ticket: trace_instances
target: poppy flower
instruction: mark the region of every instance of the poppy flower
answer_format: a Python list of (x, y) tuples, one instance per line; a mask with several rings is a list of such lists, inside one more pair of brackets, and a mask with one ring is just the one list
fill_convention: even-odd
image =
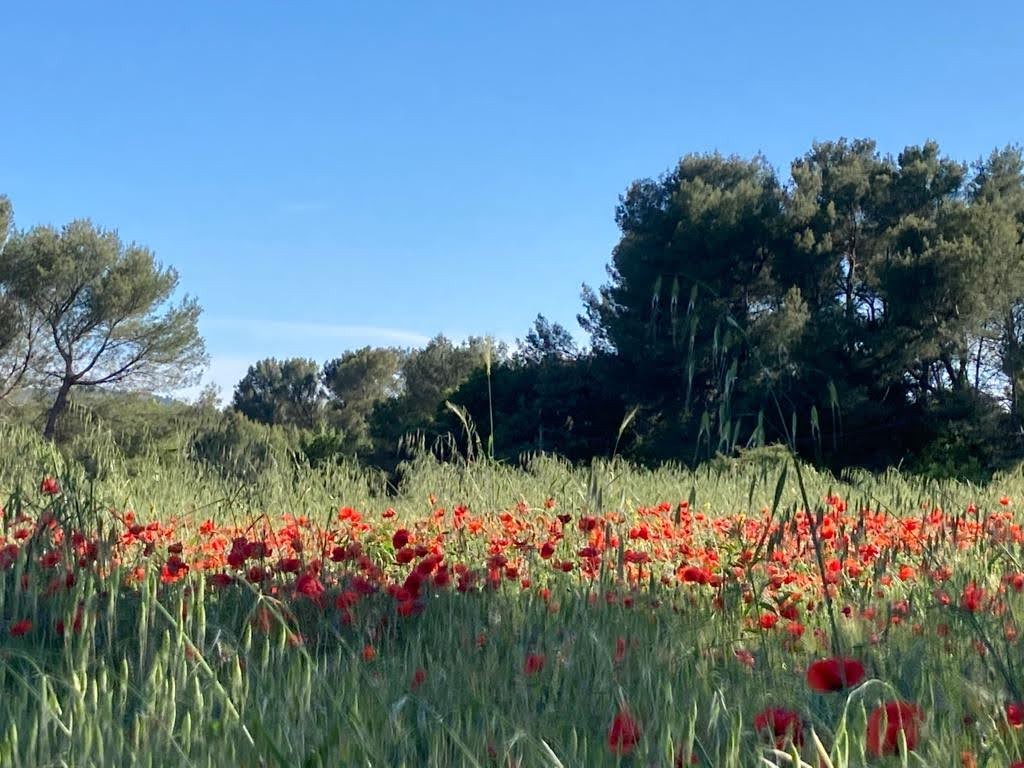
[(366, 662), (370, 662), (374, 660), (377, 655), (377, 651), (372, 645), (368, 644), (363, 647), (362, 654), (363, 660)]
[(695, 583), (703, 585), (710, 581), (710, 573), (704, 569), (689, 565), (679, 570), (678, 574), (678, 578), (685, 583)]
[(809, 666), (806, 674), (808, 686), (813, 690), (824, 693), (837, 692), (856, 685), (864, 678), (865, 673), (863, 665), (858, 660), (847, 658), (834, 657), (815, 661)]
[(392, 539), (393, 548), (397, 551), (405, 547), (412, 537), (410, 533), (407, 529), (401, 528), (394, 532)]
[(60, 494), (60, 487), (58, 481), (53, 476), (47, 476), (43, 478), (40, 487), (40, 491), (45, 494), (53, 496)]
[(963, 608), (971, 613), (975, 613), (983, 606), (986, 595), (984, 589), (973, 583), (969, 583), (965, 587), (963, 591), (961, 603)]
[(405, 618), (422, 613), (423, 604), (412, 599), (399, 602), (397, 609), (399, 616)]
[(641, 731), (638, 724), (626, 709), (621, 709), (614, 717), (608, 732), (607, 739), (609, 750), (615, 755), (629, 755), (633, 750), (640, 739)]
[(782, 750), (789, 739), (799, 747), (803, 742), (801, 718), (797, 712), (781, 708), (768, 708), (757, 714), (754, 719), (755, 730), (760, 733), (766, 733), (772, 736), (777, 747)]
[(316, 575), (308, 572), (299, 576), (296, 582), (295, 588), (297, 593), (305, 596), (315, 601), (319, 600), (324, 591), (324, 587), (322, 583)]
[(1024, 703), (1020, 702), (1007, 702), (1005, 705), (1005, 710), (1007, 721), (1012, 727), (1021, 727), (1024, 723)]
[(626, 638), (621, 636), (616, 639), (616, 648), (614, 658), (615, 663), (619, 664), (625, 659), (627, 646)]
[(909, 752), (918, 746), (921, 725), (923, 720), (923, 713), (916, 705), (901, 701), (889, 701), (874, 709), (868, 719), (866, 739), (868, 752), (875, 757), (898, 754), (899, 750), (899, 735), (902, 731)]
[(23, 619), (11, 625), (9, 632), (12, 637), (21, 637), (27, 634), (32, 629), (32, 621), (29, 619)]
[(162, 567), (160, 578), (163, 583), (168, 584), (178, 580), (186, 575), (189, 570), (189, 566), (182, 561), (180, 557), (176, 555), (172, 555)]
[(413, 674), (410, 687), (414, 692), (426, 679), (426, 671), (422, 668), (417, 668)]
[(524, 667), (524, 672), (527, 676), (531, 676), (543, 670), (546, 662), (546, 658), (544, 654), (538, 653), (531, 653), (526, 656)]

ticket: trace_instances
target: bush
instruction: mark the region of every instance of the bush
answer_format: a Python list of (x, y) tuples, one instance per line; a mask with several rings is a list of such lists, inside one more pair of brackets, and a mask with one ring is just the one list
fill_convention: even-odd
[(253, 482), (261, 475), (292, 460), (299, 447), (300, 438), (298, 430), (277, 426), (269, 426), (256, 423), (234, 410), (228, 410), (213, 424), (197, 431), (191, 443), (191, 455), (194, 459), (214, 467), (223, 475)]

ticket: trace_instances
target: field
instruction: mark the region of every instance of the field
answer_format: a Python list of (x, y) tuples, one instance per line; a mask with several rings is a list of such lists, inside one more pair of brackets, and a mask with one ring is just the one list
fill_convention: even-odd
[(537, 459), (524, 471), (487, 463), (456, 467), (421, 459), (408, 467), (399, 490), (388, 494), (379, 478), (350, 468), (271, 467), (245, 483), (171, 455), (127, 464), (98, 440), (88, 472), (27, 432), (0, 430), (0, 490), (4, 499), (0, 553), (0, 764), (7, 766), (791, 766), (1006, 766), (1024, 759), (1024, 669), (1021, 664), (1024, 587), (1019, 506), (1024, 504), (1024, 477), (999, 476), (987, 487), (922, 481), (900, 475), (833, 477), (774, 457), (727, 462), (693, 472), (669, 468), (648, 472), (614, 461), (577, 469), (551, 459)]

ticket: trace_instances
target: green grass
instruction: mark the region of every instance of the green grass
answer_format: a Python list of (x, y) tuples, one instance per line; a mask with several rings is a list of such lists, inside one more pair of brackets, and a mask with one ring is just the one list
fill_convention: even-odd
[[(354, 506), (375, 528), (365, 536), (366, 550), (387, 574), (398, 574), (389, 535), (398, 525), (423, 528), (433, 509), (464, 504), (489, 524), (522, 501), (536, 517), (549, 497), (571, 515), (621, 511), (626, 520), (608, 527), (625, 538), (638, 506), (685, 500), (710, 517), (755, 516), (772, 507), (787, 521), (802, 502), (795, 473), (772, 461), (727, 462), (693, 472), (678, 467), (647, 471), (614, 461), (579, 469), (545, 457), (522, 471), (494, 464), (440, 465), (424, 457), (405, 468), (398, 494), (386, 497), (380, 477), (349, 467), (277, 466), (242, 484), (171, 453), (128, 464), (98, 434), (92, 442), (91, 474), (24, 430), (0, 429), (0, 491), (6, 500), (3, 533), (10, 542), (19, 514), (55, 513), (62, 526), (96, 534), (100, 565), (78, 570), (74, 587), (49, 596), (31, 536), (0, 578), (0, 766), (671, 766), (681, 753), (693, 753), (703, 766), (793, 765), (795, 757), (778, 756), (752, 726), (755, 714), (768, 705), (798, 709), (807, 727), (802, 761), (819, 765), (811, 728), (835, 767), (869, 765), (958, 766), (964, 749), (992, 768), (1024, 758), (1024, 740), (1002, 715), (1012, 685), (1023, 686), (1019, 642), (1004, 639), (1003, 626), (1016, 620), (1024, 604), (1010, 591), (1003, 616), (964, 614), (955, 607), (963, 585), (973, 580), (997, 590), (1001, 574), (1021, 570), (1018, 544), (957, 550), (951, 542), (928, 542), (922, 552), (888, 550), (870, 584), (843, 585), (834, 601), (889, 616), (900, 599), (908, 601), (907, 616), (875, 633), (876, 622), (838, 614), (840, 644), (868, 667), (868, 679), (849, 693), (810, 693), (803, 677), (807, 662), (831, 652), (814, 634), (831, 626), (823, 605), (801, 617), (807, 633), (792, 644), (780, 628), (766, 633), (749, 624), (762, 611), (765, 552), (745, 572), (716, 590), (660, 581), (675, 568), (668, 559), (635, 585), (620, 581), (621, 555), (610, 549), (598, 579), (550, 573), (532, 552), (522, 559), (534, 582), (528, 590), (509, 580), (496, 590), (429, 590), (422, 614), (401, 619), (387, 594), (362, 600), (350, 624), (289, 592), (280, 578), (277, 593), (245, 585), (217, 590), (198, 569), (171, 585), (160, 582), (166, 542), (147, 558), (114, 564), (119, 516), (132, 509), (140, 521), (174, 521), (174, 538), (189, 543), (207, 519), (226, 529), (257, 526), (286, 514), (308, 516), (316, 529), (329, 528), (339, 506)], [(901, 475), (835, 477), (803, 468), (812, 506), (831, 493), (847, 498), (850, 509), (872, 508), (913, 520), (932, 508), (999, 510), (1003, 494), (1024, 503), (1024, 476), (999, 476), (987, 487), (919, 480)], [(875, 704), (890, 697), (915, 701), (928, 713), (925, 732), (915, 752), (874, 760), (865, 754), (864, 723)], [(954, 606), (942, 606), (925, 580), (881, 586), (877, 579), (904, 563), (926, 563), (949, 565)], [(643, 728), (638, 748), (628, 757), (613, 755), (606, 744), (608, 725), (625, 705)], [(445, 548), (447, 558), (484, 566), (487, 540), (453, 534)], [(53, 500), (39, 493), (44, 475), (58, 476), (64, 492)], [(523, 672), (526, 653), (544, 653), (545, 667), (532, 677)], [(81, 606), (82, 629), (59, 636), (53, 623), (72, 620)], [(24, 638), (8, 632), (21, 617), (34, 621)], [(566, 533), (566, 557), (581, 545), (579, 531)], [(737, 553), (727, 534), (717, 546), (724, 559)], [(743, 580), (758, 581), (751, 604), (743, 600)], [(141, 582), (126, 583), (125, 577), (136, 565), (145, 568)], [(735, 656), (741, 648), (757, 659), (752, 670)], [(974, 645), (986, 638), (993, 647), (983, 658)], [(427, 673), (420, 686), (410, 684), (417, 668)]]

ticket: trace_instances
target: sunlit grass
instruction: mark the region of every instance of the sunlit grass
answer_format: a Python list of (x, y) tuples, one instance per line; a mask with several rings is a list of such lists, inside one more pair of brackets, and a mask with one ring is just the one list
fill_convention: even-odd
[[(1024, 477), (1003, 475), (984, 488), (900, 476), (836, 478), (803, 468), (813, 515), (803, 517), (795, 473), (775, 462), (752, 459), (691, 471), (676, 467), (647, 472), (617, 461), (576, 469), (554, 459), (536, 459), (525, 472), (494, 464), (440, 465), (424, 457), (405, 469), (398, 495), (386, 496), (381, 478), (352, 468), (279, 466), (244, 484), (177, 457), (157, 456), (129, 467), (97, 436), (90, 474), (26, 432), (0, 430), (0, 487), (5, 495), (4, 545), (17, 545), (0, 573), (0, 692), (0, 765), (62, 765), (665, 766), (697, 764), (706, 766), (833, 765), (1005, 766), (1024, 757), (1021, 733), (1007, 721), (1005, 704), (1021, 696), (1020, 594), (1006, 578), (1024, 571), (1013, 506), (1024, 502)], [(820, 513), (840, 519), (835, 499), (844, 500), (848, 520), (866, 519), (864, 538), (851, 526), (823, 545), (826, 559), (863, 561), (862, 574), (837, 578), (831, 605), (839, 635), (832, 633), (809, 536), (795, 531)], [(914, 750), (876, 759), (867, 754), (866, 722), (880, 701), (913, 701), (926, 715)], [(397, 594), (422, 556), (402, 565), (391, 536), (400, 527), (452, 567), (449, 584), (437, 585), (432, 570), (415, 596)], [(808, 689), (806, 667), (838, 649), (864, 663), (865, 681), (829, 695)], [(769, 706), (800, 713), (803, 744), (779, 743), (755, 731), (754, 717)], [(212, 563), (219, 538), (273, 541), (274, 552), (235, 567)], [(357, 560), (329, 556), (358, 539), (374, 590), (339, 609), (339, 596), (353, 588)], [(609, 725), (624, 710), (639, 728), (636, 746), (623, 756), (608, 747)], [(711, 585), (680, 580), (680, 566), (699, 563), (715, 578)], [(962, 596), (969, 583), (985, 590), (979, 610), (965, 611)], [(70, 531), (81, 531), (96, 553), (82, 566)], [(315, 573), (324, 592), (301, 593), (298, 576)], [(166, 572), (178, 543), (187, 572)], [(50, 516), (67, 536), (60, 543), (40, 520)], [(539, 553), (552, 531), (560, 532), (550, 560)], [(337, 512), (343, 506), (358, 511), (363, 531)], [(39, 489), (47, 475), (59, 480), (59, 495)], [(876, 557), (857, 550), (890, 537)], [(473, 574), (461, 592), (456, 564)], [(284, 530), (297, 531), (302, 547), (281, 539)], [(798, 607), (795, 621), (782, 615), (787, 601)], [(769, 630), (759, 623), (764, 613), (777, 616)], [(130, 532), (159, 521), (155, 534)], [(755, 533), (770, 516), (771, 536)]]

